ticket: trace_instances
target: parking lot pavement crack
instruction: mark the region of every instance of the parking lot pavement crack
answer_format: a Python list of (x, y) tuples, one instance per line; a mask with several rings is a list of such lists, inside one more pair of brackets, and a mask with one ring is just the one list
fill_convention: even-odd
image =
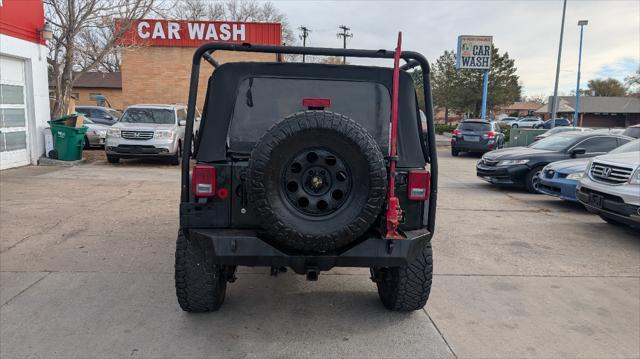
[[(49, 231), (54, 229), (58, 226), (64, 221), (62, 220), (58, 220), (57, 222), (50, 226), (43, 229), (42, 230), (35, 233), (30, 234), (24, 237), (15, 243), (0, 251), (0, 253), (4, 253), (33, 237), (39, 235), (43, 234)], [(74, 216), (70, 217), (71, 218)]]
[(34, 286), (38, 283), (40, 282), (51, 274), (51, 272), (46, 272), (46, 274), (25, 288), (9, 299), (4, 303), (0, 306), (1, 307), (3, 307), (11, 302), (16, 298), (26, 291)]
[(453, 356), (455, 358), (459, 358), (458, 357), (453, 349), (446, 339), (441, 331), (429, 314), (425, 308), (421, 309), (425, 314), (445, 344)]

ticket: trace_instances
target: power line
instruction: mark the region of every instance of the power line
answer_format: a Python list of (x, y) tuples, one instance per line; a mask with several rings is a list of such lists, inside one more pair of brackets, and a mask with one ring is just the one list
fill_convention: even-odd
[[(342, 37), (343, 39), (343, 48), (346, 49), (346, 46), (347, 38), (352, 38), (353, 34), (348, 32), (352, 29), (344, 25), (343, 25), (338, 26), (338, 28), (343, 31), (336, 34), (338, 38)], [(347, 63), (346, 62), (346, 56), (343, 56), (343, 64)]]
[[(311, 30), (304, 26), (301, 26), (297, 29), (301, 31), (302, 31), (302, 35), (299, 36), (299, 38), (303, 40), (303, 47), (306, 47), (306, 40)], [(303, 64), (305, 61), (305, 54), (303, 54), (302, 61), (303, 59)]]

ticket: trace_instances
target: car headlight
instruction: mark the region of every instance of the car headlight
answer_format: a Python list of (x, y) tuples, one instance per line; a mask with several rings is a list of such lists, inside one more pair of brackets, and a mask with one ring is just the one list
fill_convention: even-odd
[(107, 130), (103, 130), (105, 129), (101, 130), (96, 130), (95, 132), (97, 136), (101, 137), (105, 137), (107, 134)]
[(106, 134), (109, 137), (113, 137), (117, 138), (121, 136), (121, 132), (120, 129), (114, 128), (109, 128)]
[(631, 177), (629, 181), (630, 184), (640, 185), (640, 168), (639, 166)]
[(497, 165), (500, 166), (508, 166), (525, 164), (529, 162), (529, 160), (527, 159), (524, 159), (520, 160), (505, 160), (499, 161)]
[(163, 138), (172, 139), (174, 135), (174, 131), (172, 130), (156, 130), (155, 133), (155, 137), (161, 139)]
[(585, 172), (583, 171), (578, 171), (580, 172), (569, 173), (571, 174), (567, 175), (566, 179), (573, 180), (579, 180), (583, 177)]

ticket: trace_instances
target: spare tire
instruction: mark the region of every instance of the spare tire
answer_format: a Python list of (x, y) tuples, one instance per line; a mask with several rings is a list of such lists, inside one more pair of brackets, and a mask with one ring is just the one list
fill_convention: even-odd
[(348, 117), (330, 111), (306, 111), (291, 115), (270, 128), (254, 147), (249, 162), (249, 181), (248, 196), (260, 223), (269, 238), (288, 248), (317, 253), (331, 251), (345, 246), (369, 229), (380, 213), (386, 197), (387, 173), (384, 158), (376, 142), (364, 128)]

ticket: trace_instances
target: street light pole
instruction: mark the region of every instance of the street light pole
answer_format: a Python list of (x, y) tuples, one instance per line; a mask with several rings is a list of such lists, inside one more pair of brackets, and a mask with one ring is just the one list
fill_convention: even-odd
[(577, 73), (576, 96), (576, 100), (575, 111), (573, 121), (573, 126), (576, 127), (578, 123), (579, 112), (580, 102), (580, 87), (581, 65), (582, 48), (583, 36), (583, 32), (584, 26), (588, 24), (588, 20), (581, 20), (577, 22), (580, 27), (580, 37), (579, 50), (578, 69)]
[(554, 91), (553, 98), (551, 118), (551, 128), (553, 128), (556, 116), (558, 108), (558, 102), (559, 102), (557, 98), (560, 67), (564, 28), (565, 19), (566, 7), (567, 0), (564, 0), (563, 5), (563, 9), (562, 16), (560, 37), (558, 53), (557, 64), (555, 79)]

